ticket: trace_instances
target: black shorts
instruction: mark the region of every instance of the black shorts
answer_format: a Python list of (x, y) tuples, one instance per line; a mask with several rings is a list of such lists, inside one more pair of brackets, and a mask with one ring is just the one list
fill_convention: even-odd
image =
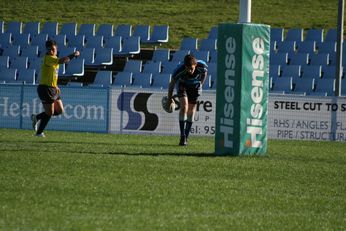
[(179, 98), (182, 97), (187, 97), (188, 99), (188, 103), (192, 104), (196, 104), (197, 102), (197, 100), (201, 93), (201, 89), (200, 84), (198, 85), (189, 85), (187, 86), (183, 83), (178, 83), (177, 89), (177, 93)]
[(56, 88), (44, 85), (39, 85), (37, 89), (37, 92), (39, 97), (43, 104), (52, 104), (55, 100), (59, 100), (61, 99), (60, 95), (57, 90)]

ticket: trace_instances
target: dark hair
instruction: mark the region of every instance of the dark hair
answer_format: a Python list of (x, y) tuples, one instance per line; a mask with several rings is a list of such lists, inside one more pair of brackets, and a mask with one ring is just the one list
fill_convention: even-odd
[(193, 65), (196, 65), (197, 64), (197, 60), (196, 59), (193, 55), (189, 54), (190, 55), (186, 55), (184, 58), (184, 65), (190, 67)]
[(48, 40), (47, 42), (46, 40), (45, 46), (47, 50), (49, 50), (58, 43), (55, 42), (57, 41), (52, 40)]

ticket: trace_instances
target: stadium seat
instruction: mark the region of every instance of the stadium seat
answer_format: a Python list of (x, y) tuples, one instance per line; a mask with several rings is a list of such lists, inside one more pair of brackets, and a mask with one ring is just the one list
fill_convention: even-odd
[(306, 79), (316, 79), (321, 78), (322, 74), (322, 67), (319, 65), (310, 65), (306, 66), (302, 66), (301, 72), (301, 78)]
[(4, 21), (0, 21), (0, 34), (4, 33), (5, 32), (4, 27), (5, 22)]
[(306, 31), (305, 41), (312, 41), (318, 43), (324, 42), (323, 41), (323, 36), (324, 30), (322, 29), (310, 29)]
[(95, 48), (95, 58), (94, 65), (102, 66), (102, 65), (106, 66), (108, 65), (112, 65), (113, 63), (113, 48)]
[(336, 67), (334, 66), (322, 66), (322, 78), (324, 79), (328, 78), (326, 79), (335, 79), (336, 75)]
[(100, 24), (96, 32), (96, 35), (106, 37), (110, 37), (114, 36), (114, 28), (113, 24)]
[(43, 27), (41, 33), (44, 33), (51, 37), (55, 35), (58, 35), (58, 22), (45, 22), (43, 25)]
[(62, 47), (58, 48), (58, 57), (62, 58), (72, 54), (76, 51), (76, 48), (74, 47)]
[(284, 29), (282, 28), (273, 28), (273, 26), (270, 30), (270, 38), (271, 42), (275, 42), (274, 41), (278, 42), (282, 42), (284, 39)]
[(313, 79), (295, 78), (293, 78), (293, 91), (290, 93), (299, 94), (304, 94), (302, 95), (310, 94), (314, 89), (314, 85), (315, 79), (311, 78)]
[(324, 42), (336, 42), (337, 38), (337, 30), (334, 28), (332, 28), (328, 30), (326, 34), (326, 36), (324, 40)]
[(290, 54), (289, 59), (289, 64), (292, 65), (299, 65), (304, 66), (309, 64), (309, 57), (310, 57), (309, 53), (297, 53), (295, 54)]
[(104, 36), (102, 35), (96, 35), (94, 36), (86, 36), (85, 38), (86, 44), (85, 42), (85, 47), (92, 48), (100, 48), (104, 46)]
[(13, 46), (8, 46), (3, 48), (3, 52), (2, 55), (4, 56), (15, 57), (20, 55), (20, 46), (18, 45), (11, 45)]
[(36, 70), (32, 69), (19, 69), (18, 72), (18, 76), (17, 81), (27, 84), (35, 84), (36, 72)]
[(104, 47), (107, 48), (113, 48), (114, 53), (118, 53), (121, 52), (122, 48), (122, 37), (120, 36), (112, 36), (114, 37), (105, 38), (105, 40)]
[(159, 73), (153, 73), (152, 78), (152, 83), (151, 87), (153, 88), (160, 89), (168, 89), (169, 84), (171, 80), (171, 74)]
[(31, 37), (30, 34), (26, 34), (22, 33), (23, 34), (13, 34), (12, 37), (12, 45), (28, 46), (29, 45), (31, 41)]
[(3, 47), (10, 46), (12, 43), (12, 33), (6, 33), (8, 32), (1, 34), (0, 35), (0, 41), (1, 47)]
[(287, 77), (300, 78), (301, 74), (301, 66), (299, 65), (283, 65), (281, 68), (282, 73), (281, 74), (282, 77)]
[(279, 65), (284, 66), (282, 65), (287, 65), (288, 61), (288, 54), (286, 53), (274, 53), (270, 55), (270, 65)]
[(48, 39), (48, 34), (43, 33), (39, 33), (41, 34), (38, 34), (34, 36), (32, 36), (31, 45), (37, 45), (39, 47), (39, 51), (44, 54), (45, 52), (45, 44)]
[(179, 50), (175, 51), (173, 54), (172, 52), (172, 57), (171, 61), (174, 62), (183, 62), (185, 56), (189, 54), (190, 53), (189, 50)]
[(15, 69), (27, 69), (29, 65), (28, 64), (28, 57), (20, 56), (16, 56), (18, 57), (10, 58), (10, 68)]
[(217, 63), (217, 51), (216, 50), (214, 51), (210, 50), (212, 51), (209, 51), (209, 62), (212, 63)]
[(112, 85), (112, 71), (104, 70), (99, 70), (96, 74), (94, 81), (92, 85), (92, 86), (99, 85), (103, 87), (107, 87), (111, 85)]
[(280, 53), (294, 53), (296, 50), (296, 41), (287, 41), (285, 40), (281, 42), (277, 42), (277, 52)]
[(186, 37), (182, 39), (181, 42), (180, 46), (180, 50), (183, 50), (196, 51), (198, 47), (198, 40), (199, 39), (190, 37)]
[(132, 25), (126, 24), (121, 24), (116, 27), (114, 35), (116, 36), (120, 36), (124, 39), (128, 37), (132, 36)]
[(205, 90), (211, 90), (211, 75), (208, 75), (205, 80), (203, 86), (202, 84), (202, 89)]
[(28, 63), (29, 61), (29, 69), (34, 69), (36, 70), (36, 74), (38, 74), (39, 70), (40, 71), (42, 63), (42, 58), (36, 57), (30, 57)]
[(296, 41), (298, 43), (303, 41), (303, 29), (301, 28), (290, 28), (292, 29), (288, 29), (285, 39), (287, 41)]
[(93, 36), (95, 35), (95, 31), (96, 25), (94, 24), (81, 24), (79, 30), (78, 34), (80, 35), (89, 36)]
[(149, 39), (148, 43), (156, 43), (158, 44), (163, 43), (167, 43), (169, 39), (169, 26), (167, 25), (154, 25), (150, 37), (150, 41)]
[(62, 24), (60, 31), (60, 33), (58, 34), (65, 35), (67, 39), (72, 36), (76, 36), (77, 34), (77, 23), (73, 22), (71, 23), (66, 23)]
[(29, 35), (34, 36), (40, 33), (40, 22), (26, 22), (23, 31), (24, 34), (31, 34)]
[(134, 27), (133, 36), (137, 36), (140, 37), (140, 42), (143, 43), (147, 43), (150, 39), (150, 26), (148, 25), (137, 25)]
[(319, 54), (310, 55), (310, 65), (319, 65), (326, 66), (330, 64), (329, 55), (330, 54), (322, 53), (317, 53)]
[(299, 43), (298, 42), (297, 52), (300, 53), (305, 53), (312, 54), (316, 53), (316, 42), (314, 41), (304, 41)]
[(135, 73), (142, 72), (142, 60), (139, 60), (129, 59), (125, 64), (123, 71), (126, 72), (130, 72)]
[(80, 57), (78, 58), (81, 58), (85, 60), (85, 63), (83, 63), (87, 66), (90, 66), (94, 65), (95, 57), (95, 48), (82, 48), (80, 51)]
[(152, 74), (150, 73), (140, 73), (136, 72), (138, 73), (133, 73), (133, 79), (132, 86), (134, 87), (145, 88), (149, 88), (151, 86), (152, 80)]
[(208, 63), (207, 66), (208, 64), (207, 71), (210, 76), (211, 74), (212, 79), (216, 78), (217, 76), (217, 64), (215, 63)]
[(270, 53), (277, 53), (277, 43), (279, 42), (275, 41), (271, 41), (270, 44)]
[(113, 86), (122, 87), (126, 87), (131, 86), (132, 82), (132, 73), (130, 72), (118, 72), (115, 77), (115, 78), (113, 82)]
[(174, 70), (177, 68), (180, 63), (181, 62), (176, 62), (168, 61), (166, 62), (162, 62), (162, 71), (160, 72), (167, 74), (173, 74)]
[(9, 56), (0, 56), (0, 69), (9, 68), (10, 66), (10, 60)]
[(68, 42), (68, 47), (75, 47), (79, 49), (80, 49), (85, 46), (85, 35), (79, 34), (78, 35), (69, 37)]
[(292, 78), (293, 77), (288, 77), (286, 78), (275, 78), (277, 79), (273, 80), (272, 87), (270, 92), (273, 93), (277, 93), (284, 94), (291, 93), (293, 89)]
[(191, 51), (190, 53), (195, 56), (196, 59), (198, 60), (202, 60), (206, 62), (209, 62), (209, 51), (201, 50), (194, 50), (196, 51)]
[(5, 32), (11, 33), (14, 34), (20, 34), (22, 33), (23, 23), (19, 21), (11, 21), (6, 24), (6, 28)]
[(330, 96), (334, 96), (335, 94), (335, 79), (317, 79), (319, 80), (315, 80), (315, 90), (314, 92), (310, 92), (310, 95), (317, 95)]
[(217, 49), (217, 39), (205, 38), (206, 39), (201, 39), (200, 42), (200, 46), (199, 50), (210, 51), (216, 51)]
[(145, 73), (160, 73), (161, 71), (161, 63), (160, 61), (156, 62), (152, 61), (148, 61), (143, 65), (143, 69), (142, 72)]
[(58, 49), (62, 48), (60, 47), (65, 47), (67, 45), (67, 41), (66, 36), (65, 34), (59, 34), (57, 35), (53, 35), (48, 37), (48, 39), (54, 40), (57, 44), (58, 45)]
[[(281, 75), (281, 66), (279, 65), (270, 65), (269, 68), (269, 77), (273, 78), (275, 79), (280, 77)], [(208, 68), (208, 74), (209, 72), (209, 66)]]
[(66, 68), (65, 72), (63, 76), (84, 76), (84, 59), (78, 58), (74, 58), (76, 59), (72, 59), (67, 65), (66, 63)]
[(160, 48), (162, 49), (157, 49), (153, 51), (153, 55), (151, 60), (155, 62), (162, 62), (169, 61), (170, 57), (170, 49), (166, 48)]
[(6, 83), (16, 83), (17, 73), (17, 69), (7, 68), (3, 69), (0, 69), (0, 73), (1, 73), (0, 77), (0, 81), (4, 81)]
[(208, 33), (208, 37), (207, 38), (213, 39), (217, 39), (218, 37), (218, 26), (215, 26), (211, 27), (211, 28)]
[(131, 56), (135, 54), (139, 54), (140, 52), (140, 38), (137, 36), (130, 36), (132, 37), (123, 38), (122, 49), (120, 52), (114, 52), (114, 55), (119, 56)]
[(66, 72), (66, 66), (64, 62), (63, 64), (59, 64), (58, 76), (60, 77), (64, 77), (64, 76)]
[(329, 41), (329, 42), (327, 41), (322, 43), (321, 43), (318, 48), (318, 52), (319, 54), (321, 53), (325, 53), (332, 54), (336, 53), (336, 42)]

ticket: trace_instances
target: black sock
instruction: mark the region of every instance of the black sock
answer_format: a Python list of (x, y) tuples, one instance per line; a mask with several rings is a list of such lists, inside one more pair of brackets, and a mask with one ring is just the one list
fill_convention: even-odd
[(194, 122), (186, 121), (185, 135), (187, 139), (188, 138), (190, 130), (191, 130), (192, 124)]
[(51, 117), (52, 116), (50, 116), (45, 113), (43, 113), (45, 114), (41, 116), (44, 118), (41, 119), (39, 127), (36, 134), (41, 134), (45, 128), (49, 121)]
[(179, 121), (180, 133), (181, 136), (185, 136), (185, 121)]
[(41, 113), (36, 115), (36, 119), (38, 120), (42, 120), (42, 118), (45, 117), (43, 116), (47, 114), (45, 112), (41, 112)]

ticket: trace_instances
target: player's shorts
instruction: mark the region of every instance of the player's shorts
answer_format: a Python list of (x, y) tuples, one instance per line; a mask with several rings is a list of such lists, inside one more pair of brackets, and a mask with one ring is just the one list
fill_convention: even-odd
[(57, 90), (56, 88), (44, 85), (39, 85), (37, 89), (37, 92), (39, 97), (43, 104), (52, 104), (55, 100), (59, 100), (61, 99), (60, 95)]
[(184, 86), (186, 85), (182, 83), (178, 83), (177, 92), (179, 98), (182, 97), (187, 97), (188, 99), (188, 103), (192, 104), (196, 104), (197, 102), (197, 100), (201, 93), (201, 89), (200, 85), (192, 85)]

